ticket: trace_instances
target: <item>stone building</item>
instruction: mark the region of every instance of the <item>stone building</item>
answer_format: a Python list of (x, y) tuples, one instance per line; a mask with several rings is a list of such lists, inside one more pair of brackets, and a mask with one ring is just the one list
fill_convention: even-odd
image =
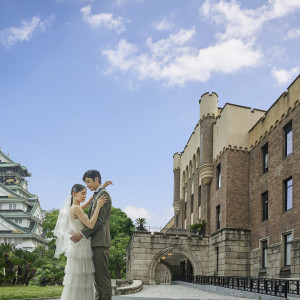
[[(167, 271), (171, 275), (185, 274), (202, 275), (241, 276), (279, 278), (300, 277), (300, 121), (300, 75), (267, 111), (226, 103), (223, 108), (218, 107), (218, 95), (206, 93), (200, 99), (200, 117), (183, 151), (173, 155), (174, 167), (174, 216), (168, 226), (160, 233), (151, 234), (138, 232), (134, 233), (128, 246), (128, 254), (127, 277), (141, 279), (146, 283), (163, 282), (161, 273), (165, 281)], [(206, 222), (205, 231), (201, 235), (192, 233), (190, 225), (198, 224), (204, 220)]]
[(32, 176), (25, 167), (13, 161), (0, 150), (0, 243), (16, 244), (16, 247), (31, 251), (39, 245), (47, 246), (47, 242), (45, 238), (45, 233), (42, 228), (42, 211), (38, 197), (30, 193), (27, 188), (27, 182), (24, 177)]

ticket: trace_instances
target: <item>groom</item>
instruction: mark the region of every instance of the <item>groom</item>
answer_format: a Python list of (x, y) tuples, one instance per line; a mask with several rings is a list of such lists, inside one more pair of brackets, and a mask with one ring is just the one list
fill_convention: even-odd
[(110, 247), (111, 246), (110, 227), (109, 223), (110, 221), (111, 208), (112, 204), (111, 198), (107, 191), (101, 186), (101, 176), (99, 171), (95, 170), (87, 170), (83, 176), (83, 180), (88, 188), (94, 192), (93, 200), (90, 204), (88, 216), (91, 218), (97, 205), (97, 199), (104, 195), (107, 200), (103, 207), (101, 209), (95, 225), (93, 229), (86, 227), (80, 232), (75, 233), (71, 236), (71, 240), (76, 243), (81, 240), (82, 237), (91, 238), (91, 244), (93, 252), (93, 257), (95, 268), (95, 278), (96, 300), (112, 300), (112, 290), (110, 277), (108, 268)]

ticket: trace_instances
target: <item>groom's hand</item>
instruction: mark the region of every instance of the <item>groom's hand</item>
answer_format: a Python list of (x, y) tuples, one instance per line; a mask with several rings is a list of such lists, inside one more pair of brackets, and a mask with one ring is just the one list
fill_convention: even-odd
[(111, 181), (106, 181), (103, 185), (102, 187), (106, 188), (108, 185), (112, 185), (114, 183)]
[(72, 234), (71, 238), (69, 239), (75, 243), (79, 242), (82, 238), (83, 237), (81, 233), (79, 232)]

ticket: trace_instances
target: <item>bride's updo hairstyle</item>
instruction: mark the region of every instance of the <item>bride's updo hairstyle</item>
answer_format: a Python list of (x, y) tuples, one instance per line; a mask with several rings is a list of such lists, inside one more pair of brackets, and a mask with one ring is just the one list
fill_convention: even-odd
[(73, 186), (71, 190), (71, 206), (73, 203), (73, 193), (77, 193), (87, 188), (83, 185), (81, 184), (76, 184), (74, 185)]

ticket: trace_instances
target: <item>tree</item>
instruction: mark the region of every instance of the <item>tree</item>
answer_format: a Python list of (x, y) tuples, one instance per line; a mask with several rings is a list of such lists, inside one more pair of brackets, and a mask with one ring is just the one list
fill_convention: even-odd
[(131, 235), (135, 228), (133, 223), (131, 219), (121, 209), (112, 207), (110, 222), (110, 232), (112, 240), (112, 245), (110, 249), (110, 256), (109, 269), (111, 278), (125, 278), (126, 274), (126, 253), (127, 245), (129, 241)]
[(121, 279), (126, 277), (126, 251), (128, 243), (130, 239), (130, 236), (123, 234), (119, 234), (121, 235), (116, 236), (114, 240), (112, 241), (112, 245), (110, 249), (110, 258), (109, 267), (111, 278)]
[(145, 229), (146, 219), (144, 218), (138, 218), (135, 220), (136, 224), (136, 229), (140, 231), (147, 231), (146, 227)]
[(110, 222), (110, 232), (112, 240), (117, 236), (121, 234), (124, 234), (130, 237), (135, 228), (133, 223), (131, 219), (126, 215), (126, 213), (121, 210), (122, 209), (112, 207)]

